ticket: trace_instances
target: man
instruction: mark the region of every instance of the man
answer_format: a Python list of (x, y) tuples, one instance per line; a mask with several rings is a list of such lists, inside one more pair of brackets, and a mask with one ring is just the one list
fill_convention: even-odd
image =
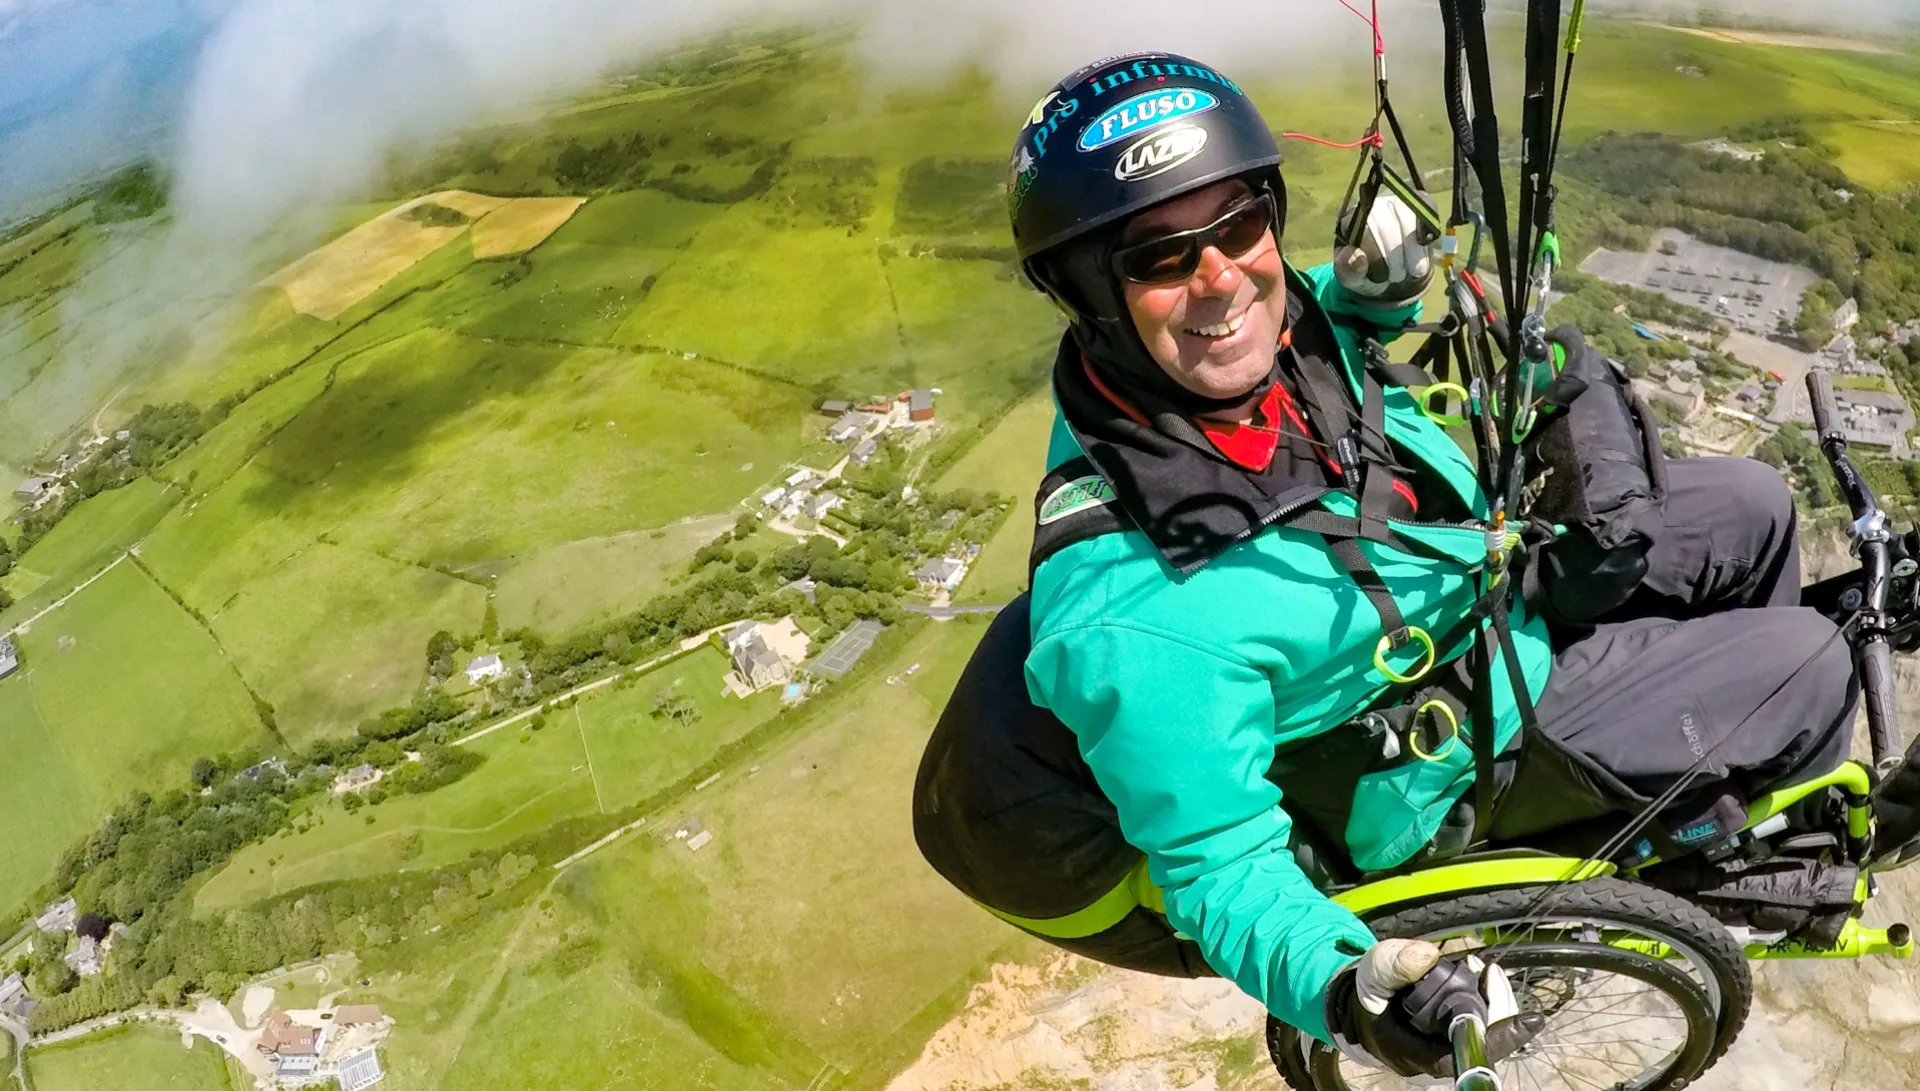
[[(1421, 689), (1414, 730), (1385, 739), (1353, 728), (1364, 712), (1463, 661), (1487, 552), (1488, 502), (1469, 459), (1403, 388), (1382, 388), (1361, 350), (1368, 333), (1384, 339), (1416, 320), (1432, 268), (1407, 206), (1386, 196), (1365, 213), (1363, 236), (1331, 265), (1296, 273), (1281, 254), (1287, 196), (1271, 132), (1236, 83), (1188, 58), (1152, 52), (1099, 62), (1063, 80), (1034, 108), (1016, 146), (1009, 203), (1025, 271), (1071, 320), (1052, 372), (1058, 410), (1041, 497), (1025, 676), (1031, 702), (1070, 728), (1077, 755), (1051, 755), (1030, 737), (1009, 746), (1057, 770), (1081, 760), (1164, 900), (1164, 925), (1286, 1023), (1359, 1049), (1402, 1074), (1433, 1070), (1446, 1046), (1391, 1003), (1441, 961), (1432, 944), (1376, 943), (1363, 922), (1319, 893), (1302, 869), (1308, 833), (1368, 871), (1463, 847), (1474, 768), (1467, 737), (1481, 727), (1454, 694)], [(1508, 618), (1519, 672), (1552, 749), (1616, 787), (1623, 798), (1569, 801), (1523, 761), (1493, 834), (1518, 837), (1657, 795), (1705, 755), (1706, 779), (1744, 796), (1835, 766), (1845, 756), (1854, 690), (1847, 647), (1829, 621), (1798, 603), (1799, 567), (1792, 502), (1766, 466), (1745, 460), (1685, 460), (1668, 465), (1665, 518), (1630, 600), (1595, 624), (1550, 626), (1518, 602)], [(922, 768), (915, 829), (935, 866), (1005, 918), (1030, 925), (984, 891), (993, 885), (954, 812), (960, 774), (937, 737)], [(1521, 718), (1506, 671), (1494, 670), (1490, 729), (1501, 751), (1513, 749)], [(1048, 824), (1029, 805), (1059, 791), (1006, 792), (1024, 830)], [(1596, 360), (1570, 327), (1554, 335), (1572, 361)], [(955, 703), (980, 701), (964, 679)], [(1062, 828), (1098, 808), (1078, 803)]]

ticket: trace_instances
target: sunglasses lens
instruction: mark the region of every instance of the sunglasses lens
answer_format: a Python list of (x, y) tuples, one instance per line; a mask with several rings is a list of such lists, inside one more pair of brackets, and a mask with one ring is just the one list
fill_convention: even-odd
[(1198, 251), (1191, 238), (1171, 238), (1147, 243), (1131, 249), (1125, 256), (1123, 270), (1128, 279), (1142, 284), (1166, 283), (1179, 280), (1191, 274), (1197, 264)]
[(1267, 213), (1268, 206), (1265, 201), (1255, 201), (1232, 213), (1218, 225), (1213, 242), (1225, 255), (1236, 257), (1248, 252), (1258, 245), (1270, 226), (1270, 219)]

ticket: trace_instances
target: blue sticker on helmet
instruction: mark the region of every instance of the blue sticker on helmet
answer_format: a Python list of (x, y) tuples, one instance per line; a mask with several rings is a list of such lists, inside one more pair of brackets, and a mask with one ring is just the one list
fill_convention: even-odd
[(1172, 122), (1208, 111), (1218, 105), (1219, 99), (1208, 91), (1193, 88), (1175, 88), (1144, 93), (1115, 104), (1092, 119), (1082, 131), (1076, 146), (1083, 152), (1091, 151), (1159, 128)]

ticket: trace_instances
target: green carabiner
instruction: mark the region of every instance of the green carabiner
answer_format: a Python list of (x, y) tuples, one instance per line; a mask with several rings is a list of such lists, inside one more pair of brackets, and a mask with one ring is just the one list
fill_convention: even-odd
[(1435, 394), (1457, 398), (1463, 409), (1472, 404), (1468, 392), (1463, 385), (1449, 381), (1433, 383), (1423, 388), (1419, 396), (1419, 406), (1421, 413), (1431, 421), (1442, 427), (1459, 427), (1468, 423), (1466, 416), (1446, 414), (1432, 405)]
[(1392, 682), (1403, 684), (1414, 682), (1425, 676), (1433, 667), (1436, 656), (1435, 644), (1430, 635), (1424, 630), (1416, 626), (1408, 626), (1404, 631), (1416, 643), (1422, 645), (1424, 654), (1416, 670), (1405, 674), (1397, 672), (1386, 663), (1385, 653), (1393, 647), (1391, 636), (1382, 636), (1377, 644), (1373, 659), (1373, 666)]
[[(1458, 742), (1460, 731), (1460, 726), (1457, 716), (1446, 702), (1437, 698), (1428, 700), (1416, 708), (1408, 736), (1408, 745), (1413, 754), (1422, 761), (1433, 762), (1446, 760), (1453, 752)], [(1436, 723), (1443, 715), (1448, 724), (1448, 732), (1444, 743), (1436, 752), (1430, 753), (1421, 746), (1419, 720), (1430, 709), (1437, 709)]]

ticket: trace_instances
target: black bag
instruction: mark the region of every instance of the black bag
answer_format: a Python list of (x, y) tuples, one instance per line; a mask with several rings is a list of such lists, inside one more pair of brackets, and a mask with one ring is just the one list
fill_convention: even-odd
[(1536, 523), (1562, 525), (1566, 532), (1532, 552), (1525, 585), (1528, 604), (1551, 621), (1584, 625), (1625, 603), (1647, 572), (1647, 555), (1662, 524), (1667, 480), (1657, 423), (1619, 365), (1589, 347), (1576, 329), (1568, 324), (1554, 331), (1550, 339), (1566, 349), (1565, 366), (1545, 393), (1541, 415), (1522, 446), (1538, 490), (1527, 516)]
[(1779, 856), (1758, 860), (1733, 857), (1715, 862), (1696, 854), (1644, 871), (1640, 877), (1652, 885), (1695, 901), (1722, 923), (1746, 926), (1761, 932), (1786, 932), (1789, 938), (1816, 949), (1832, 949), (1858, 906), (1854, 899), (1859, 873), (1858, 867), (1798, 856)]

